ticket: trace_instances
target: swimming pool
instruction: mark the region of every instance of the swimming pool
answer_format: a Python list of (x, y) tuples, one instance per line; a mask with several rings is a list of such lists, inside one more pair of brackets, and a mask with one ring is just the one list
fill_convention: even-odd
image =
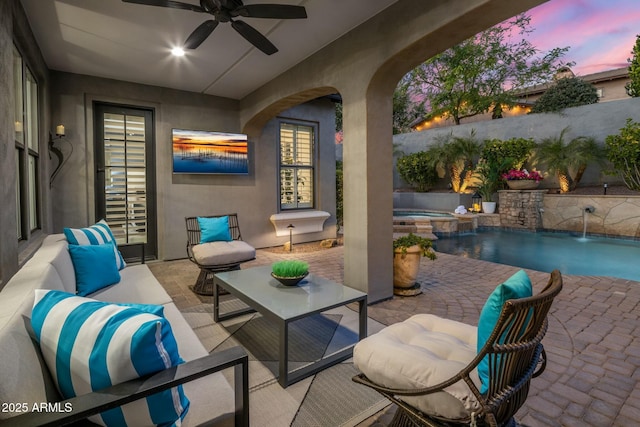
[(591, 237), (584, 238), (566, 233), (505, 231), (501, 230), (482, 231), (441, 238), (434, 242), (434, 248), (441, 252), (546, 272), (550, 272), (556, 268), (565, 274), (597, 276), (607, 276), (640, 281), (640, 241)]

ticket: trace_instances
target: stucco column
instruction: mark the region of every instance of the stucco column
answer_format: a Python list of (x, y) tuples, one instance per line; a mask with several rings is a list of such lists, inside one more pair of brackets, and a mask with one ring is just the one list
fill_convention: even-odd
[(343, 125), (345, 141), (343, 152), (344, 170), (344, 284), (367, 293), (370, 304), (393, 296), (392, 246), (393, 232), (392, 217), (393, 204), (392, 153), (392, 92), (385, 95), (382, 91), (371, 90), (361, 94), (343, 93)]

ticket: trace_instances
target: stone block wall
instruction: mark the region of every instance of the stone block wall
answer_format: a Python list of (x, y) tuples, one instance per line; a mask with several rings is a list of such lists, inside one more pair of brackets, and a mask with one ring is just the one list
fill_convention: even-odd
[(500, 222), (502, 227), (518, 229), (524, 229), (534, 231), (542, 227), (542, 216), (540, 211), (543, 207), (543, 199), (547, 190), (503, 190), (499, 192), (499, 208)]
[[(542, 228), (549, 229), (582, 232), (586, 220), (586, 229), (587, 233), (611, 236), (620, 236), (640, 238), (640, 196), (597, 196), (575, 195), (545, 194), (544, 199), (542, 218)], [(585, 213), (585, 207), (593, 207), (593, 213)]]

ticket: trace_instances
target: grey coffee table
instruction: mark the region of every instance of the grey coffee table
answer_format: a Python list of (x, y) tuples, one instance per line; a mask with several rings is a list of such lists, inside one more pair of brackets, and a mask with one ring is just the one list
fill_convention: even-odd
[[(289, 347), (289, 324), (294, 321), (341, 306), (358, 301), (359, 313), (359, 341), (367, 336), (367, 295), (357, 290), (311, 274), (296, 286), (290, 287), (282, 285), (270, 275), (271, 266), (266, 266), (218, 273), (214, 274), (214, 320), (218, 322), (252, 311), (257, 311), (279, 328), (279, 382), (284, 388), (321, 370), (351, 357), (355, 343), (314, 362), (292, 371), (288, 371)], [(219, 313), (219, 290), (220, 286), (246, 304), (251, 308), (224, 314)]]

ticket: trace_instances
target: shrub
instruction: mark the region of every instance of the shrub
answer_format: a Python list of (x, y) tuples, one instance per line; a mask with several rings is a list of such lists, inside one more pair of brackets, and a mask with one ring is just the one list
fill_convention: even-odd
[(480, 157), (489, 165), (501, 165), (500, 174), (510, 169), (521, 169), (529, 158), (535, 146), (534, 140), (526, 138), (512, 138), (507, 140), (491, 139), (484, 142)]
[(344, 224), (343, 211), (343, 161), (337, 161), (336, 164), (336, 215), (337, 225), (340, 229)]
[(421, 255), (430, 259), (430, 260), (434, 260), (438, 257), (432, 247), (432, 242), (431, 240), (418, 235), (416, 235), (410, 232), (408, 235), (401, 236), (393, 240), (393, 246), (394, 252), (399, 249), (403, 254), (407, 254), (407, 248), (417, 245), (421, 247)]
[(479, 181), (477, 189), (485, 201), (490, 201), (494, 193), (501, 189), (503, 185), (502, 175), (511, 169), (519, 170), (528, 159), (532, 151), (535, 146), (535, 142), (531, 139), (523, 138), (513, 138), (506, 140), (495, 139), (487, 140), (482, 144), (481, 157), (476, 170), (476, 176)]
[(640, 190), (640, 123), (635, 122), (628, 118), (624, 127), (620, 129), (620, 133), (616, 135), (610, 135), (606, 137), (605, 142), (607, 157), (612, 164), (615, 171), (621, 174), (623, 181), (629, 189), (636, 190)]
[(554, 112), (560, 111), (566, 108), (596, 103), (598, 102), (598, 97), (596, 88), (592, 85), (575, 76), (571, 78), (561, 78), (555, 84), (545, 91), (532, 108), (531, 113)]
[(403, 180), (414, 187), (418, 192), (425, 192), (431, 189), (437, 178), (437, 174), (435, 169), (433, 160), (427, 152), (422, 151), (400, 157), (397, 161), (397, 169), (399, 174)]

